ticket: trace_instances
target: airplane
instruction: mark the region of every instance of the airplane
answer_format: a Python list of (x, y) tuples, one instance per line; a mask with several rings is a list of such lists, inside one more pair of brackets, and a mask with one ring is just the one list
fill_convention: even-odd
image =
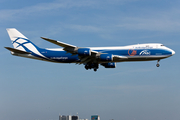
[(100, 65), (104, 66), (106, 68), (116, 68), (116, 63), (118, 62), (139, 61), (148, 61), (157, 60), (157, 62), (156, 66), (158, 67), (160, 66), (159, 61), (162, 59), (167, 58), (175, 54), (175, 51), (167, 47), (162, 44), (158, 43), (138, 44), (125, 46), (111, 47), (80, 47), (72, 45), (62, 42), (47, 38), (41, 37), (43, 39), (47, 41), (57, 45), (61, 47), (61, 48), (48, 49), (40, 48), (33, 43), (26, 37), (24, 35), (14, 28), (8, 28), (7, 31), (12, 42), (14, 48), (8, 47), (4, 47), (10, 51), (12, 55), (29, 58), (58, 63), (69, 63), (84, 64), (86, 70), (90, 69), (94, 69), (96, 72)]

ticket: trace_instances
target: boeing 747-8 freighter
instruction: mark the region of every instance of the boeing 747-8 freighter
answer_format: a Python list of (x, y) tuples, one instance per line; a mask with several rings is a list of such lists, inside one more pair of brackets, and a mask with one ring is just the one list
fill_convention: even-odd
[(6, 47), (4, 47), (10, 51), (12, 55), (18, 56), (35, 59), (52, 62), (61, 63), (69, 63), (84, 64), (86, 70), (90, 69), (94, 69), (96, 72), (100, 65), (104, 66), (106, 68), (115, 68), (117, 62), (136, 61), (146, 61), (157, 60), (157, 62), (156, 66), (159, 67), (159, 61), (162, 59), (167, 58), (175, 54), (175, 51), (167, 47), (162, 44), (158, 43), (138, 44), (125, 46), (109, 47), (80, 47), (72, 45), (58, 41), (52, 39), (41, 37), (43, 39), (57, 45), (61, 47), (62, 48), (54, 49), (40, 48), (33, 43), (26, 37), (17, 30), (14, 28), (8, 28), (7, 31), (12, 42), (14, 48)]

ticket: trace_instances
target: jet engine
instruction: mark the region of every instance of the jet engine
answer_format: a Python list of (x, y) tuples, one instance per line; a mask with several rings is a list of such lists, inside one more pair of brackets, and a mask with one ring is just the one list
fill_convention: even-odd
[(111, 54), (101, 54), (99, 57), (101, 61), (113, 61), (113, 55)]
[(81, 56), (90, 56), (91, 54), (91, 50), (88, 48), (79, 48), (77, 51), (78, 55)]
[(110, 63), (102, 63), (101, 65), (105, 67), (106, 68), (115, 68), (116, 67), (116, 63), (112, 62), (108, 62)]

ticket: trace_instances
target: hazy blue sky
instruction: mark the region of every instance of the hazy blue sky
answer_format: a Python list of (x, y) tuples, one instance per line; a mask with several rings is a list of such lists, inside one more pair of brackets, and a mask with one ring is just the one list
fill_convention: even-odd
[[(80, 118), (86, 118), (90, 119), (90, 115), (99, 114), (102, 120), (176, 120), (180, 120), (180, 58), (179, 54), (180, 40), (180, 0), (0, 0), (0, 56), (1, 54), (0, 63), (0, 120), (58, 120), (59, 113), (66, 115), (79, 113)], [(160, 67), (156, 68), (156, 61), (146, 62), (130, 62), (118, 63), (116, 69), (106, 69), (102, 66), (96, 73), (92, 70), (86, 71), (83, 65), (51, 63), (13, 56), (3, 47), (13, 47), (5, 28), (16, 28), (38, 46), (46, 48), (54, 48), (59, 47), (41, 39), (41, 36), (58, 40), (67, 43), (83, 47), (89, 46), (93, 47), (100, 46), (120, 46), (141, 43), (162, 43), (176, 52), (174, 56), (160, 61)]]

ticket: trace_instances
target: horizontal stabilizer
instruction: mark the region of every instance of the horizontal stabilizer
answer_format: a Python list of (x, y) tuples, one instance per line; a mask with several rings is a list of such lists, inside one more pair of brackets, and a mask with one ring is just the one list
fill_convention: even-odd
[(27, 52), (20, 50), (8, 47), (4, 47), (7, 49), (12, 52), (22, 54), (32, 54), (29, 52)]

